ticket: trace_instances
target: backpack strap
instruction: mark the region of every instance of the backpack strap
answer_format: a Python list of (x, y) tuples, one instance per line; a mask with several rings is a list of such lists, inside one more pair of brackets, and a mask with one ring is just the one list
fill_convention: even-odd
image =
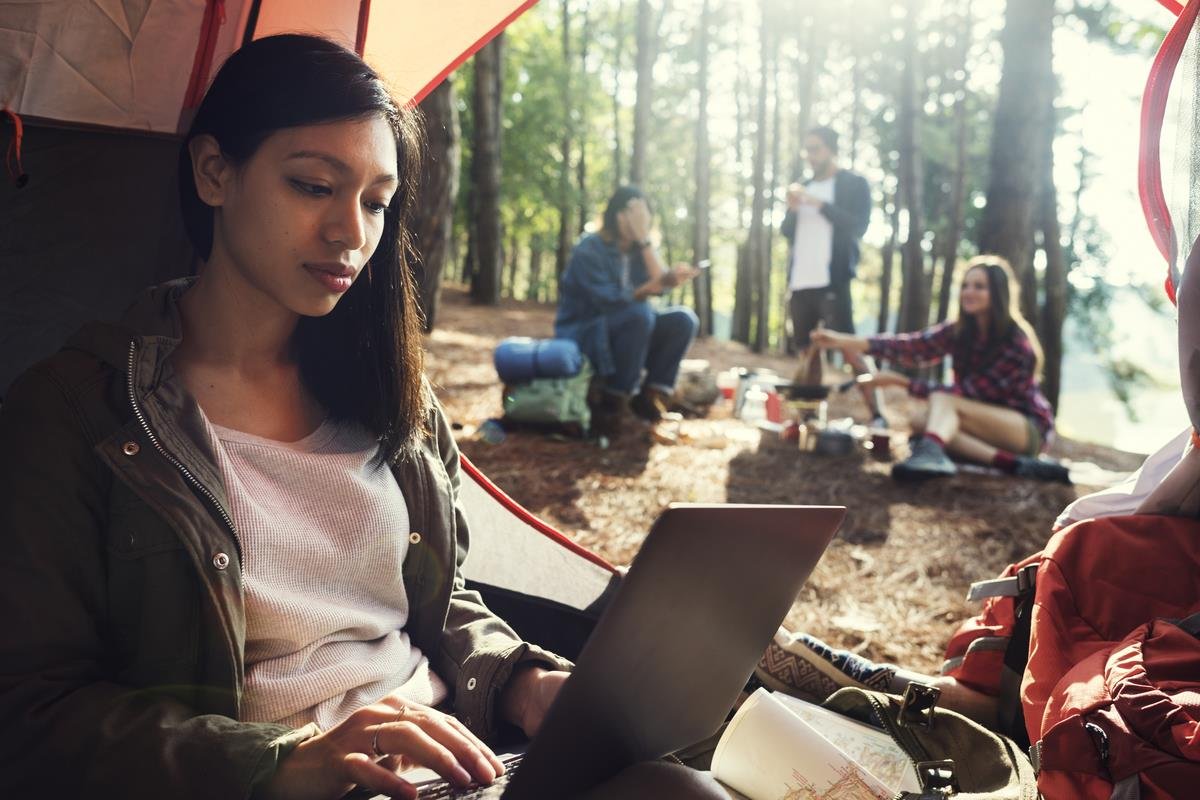
[(973, 602), (992, 597), (1022, 597), (1033, 592), (1036, 586), (1036, 580), (1037, 564), (1029, 564), (1024, 567), (1013, 576), (1002, 578), (972, 583), (967, 595), (967, 600)]

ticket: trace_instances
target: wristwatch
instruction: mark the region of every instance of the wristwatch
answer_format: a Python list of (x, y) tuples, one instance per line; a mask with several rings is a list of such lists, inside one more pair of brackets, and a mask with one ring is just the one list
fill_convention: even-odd
[(639, 250), (642, 250), (652, 245), (649, 239), (642, 241), (638, 241), (634, 243), (636, 248)]

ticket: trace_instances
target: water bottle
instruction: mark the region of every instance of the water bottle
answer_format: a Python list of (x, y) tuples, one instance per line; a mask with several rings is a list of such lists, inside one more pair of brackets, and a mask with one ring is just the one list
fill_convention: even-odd
[(753, 384), (747, 389), (742, 401), (741, 419), (749, 425), (755, 425), (766, 420), (767, 393), (759, 385)]

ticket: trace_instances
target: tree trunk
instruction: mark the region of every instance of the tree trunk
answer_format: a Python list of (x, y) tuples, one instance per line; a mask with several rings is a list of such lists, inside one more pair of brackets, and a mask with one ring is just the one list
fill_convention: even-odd
[(803, 141), (812, 126), (812, 111), (816, 82), (824, 67), (825, 53), (828, 44), (826, 38), (826, 27), (818, 9), (808, 20), (806, 43), (803, 49), (805, 57), (803, 65), (797, 59), (797, 74), (798, 84), (797, 93), (799, 108), (797, 120), (797, 141), (793, 156), (791, 173), (794, 180), (800, 180), (804, 172), (803, 149)]
[(530, 240), (529, 251), (529, 281), (526, 294), (526, 299), (532, 301), (541, 301), (541, 270), (543, 251), (540, 237), (535, 234)]
[[(1063, 357), (1063, 327), (1067, 303), (1067, 268), (1058, 213), (1057, 192), (1053, 174), (1054, 166), (1053, 149), (1057, 125), (1051, 124), (1044, 133), (1043, 172), (1038, 216), (1046, 262), (1044, 277), (1045, 300), (1042, 310), (1039, 333), (1045, 359), (1042, 387), (1051, 405), (1057, 410), (1061, 388), (1061, 369)], [(1054, 112), (1052, 107), (1050, 120), (1054, 123)]]
[[(772, 91), (772, 118), (770, 163), (771, 173), (765, 188), (762, 240), (764, 281), (764, 294), (763, 307), (768, 311), (774, 309), (781, 314), (781, 319), (787, 319), (787, 299), (786, 292), (779, 293), (778, 298), (772, 286), (775, 221), (774, 214), (775, 188), (786, 182), (782, 176), (781, 157), (782, 122), (781, 118), (782, 92), (778, 66), (778, 44), (780, 37), (776, 34), (773, 48), (771, 73)], [(760, 327), (764, 330), (762, 347), (768, 347), (770, 313), (765, 313)], [(784, 343), (789, 337), (783, 336), (780, 341), (781, 349), (786, 352), (788, 346)], [(783, 283), (785, 289), (788, 280), (785, 276)]]
[(766, 237), (764, 228), (767, 150), (768, 146), (767, 127), (768, 123), (767, 110), (769, 77), (773, 60), (771, 54), (777, 37), (772, 35), (768, 7), (770, 0), (760, 0), (761, 21), (760, 36), (760, 67), (752, 173), (753, 194), (751, 208), (751, 223), (747, 238), (748, 267), (751, 277), (751, 307), (755, 322), (750, 344), (753, 352), (762, 352), (766, 344), (769, 301), (767, 294), (767, 262), (765, 249)]
[(877, 333), (888, 333), (890, 326), (892, 280), (894, 265), (894, 258), (898, 243), (900, 203), (898, 189), (890, 196), (889, 237), (882, 250), (881, 255), (880, 308), (877, 323)]
[(900, 150), (899, 189), (903, 204), (908, 214), (908, 223), (902, 258), (903, 282), (901, 293), (901, 307), (898, 329), (902, 331), (916, 331), (928, 325), (929, 301), (922, 243), (924, 234), (923, 175), (919, 116), (922, 112), (921, 88), (923, 84), (918, 72), (917, 20), (922, 0), (909, 0), (905, 23), (905, 60), (901, 80), (899, 122), (900, 126)]
[(508, 274), (506, 282), (506, 296), (513, 298), (517, 298), (517, 290), (516, 286), (518, 267), (519, 243), (515, 231), (510, 233), (506, 251), (507, 270)]
[(746, 344), (750, 343), (752, 300), (752, 283), (748, 252), (750, 238), (737, 247), (734, 309), (731, 327), (731, 339)]
[[(636, 32), (637, 45), (636, 64), (637, 85), (634, 118), (633, 142), (630, 169), (630, 183), (639, 186), (645, 181), (649, 131), (652, 124), (652, 93), (654, 81), (654, 68), (658, 53), (658, 33), (661, 16), (654, 15), (650, 0), (639, 0), (637, 13)], [(665, 15), (668, 0), (664, 0), (662, 14)]]
[(460, 133), (457, 107), (452, 79), (448, 77), (419, 104), (424, 116), (427, 145), (419, 195), (422, 199), (412, 219), (411, 230), (419, 261), (419, 278), (418, 297), (426, 332), (432, 330), (436, 320), (442, 276), (453, 234), (454, 201), (458, 191), (460, 155)]
[[(709, 69), (709, 54), (710, 0), (703, 0), (698, 30), (699, 59), (697, 80), (698, 96), (698, 111), (696, 125), (696, 157), (695, 166), (696, 184), (695, 201), (693, 209), (693, 261), (698, 264), (710, 258), (710, 203), (711, 185), (710, 180), (711, 160), (708, 129)], [(704, 270), (694, 281), (695, 309), (700, 322), (699, 335), (711, 336), (713, 328), (712, 291), (712, 268)]]
[(626, 3), (622, 0), (618, 0), (616, 15), (615, 45), (612, 68), (613, 91), (612, 95), (613, 135), (613, 192), (621, 186), (624, 178), (623, 155), (621, 140), (620, 87), (624, 45), (626, 36), (625, 15)]
[[(578, 111), (578, 129), (582, 132), (579, 138), (576, 171), (578, 218), (575, 235), (582, 234), (585, 228), (591, 212), (587, 184), (587, 151), (589, 123), (588, 104), (582, 93), (580, 99), (572, 104)], [(580, 64), (581, 86), (587, 86), (587, 62), (590, 44), (592, 23), (590, 12), (591, 6), (590, 0), (583, 7), (582, 33), (580, 45)]]
[(937, 322), (942, 322), (948, 318), (959, 245), (965, 221), (966, 182), (968, 165), (967, 152), (969, 127), (968, 120), (968, 105), (970, 98), (966, 84), (967, 61), (971, 44), (972, 14), (969, 0), (964, 7), (959, 34), (961, 47), (959, 65), (961, 71), (955, 94), (955, 127), (956, 137), (955, 164), (952, 188), (950, 223), (942, 253), (943, 263), (938, 299)]
[(561, 0), (561, 40), (563, 59), (560, 88), (563, 118), (560, 145), (560, 155), (558, 197), (558, 211), (559, 225), (555, 258), (555, 276), (560, 279), (565, 268), (573, 237), (571, 217), (572, 212), (570, 178), (573, 135), (573, 121), (571, 115), (572, 99), (570, 27), (569, 0)]
[(475, 270), (471, 283), (471, 300), (476, 303), (494, 305), (499, 302), (502, 261), (502, 235), (499, 204), (500, 182), (500, 116), (503, 32), (475, 54), (475, 80), (473, 104), (473, 160), (475, 164), (477, 207), (475, 216), (476, 234)]
[[(1046, 77), (1052, 75), (1052, 33), (1055, 4), (1042, 0), (1008, 0), (1005, 27), (1001, 37), (1004, 62), (995, 114), (990, 159), (990, 174), (985, 206), (978, 230), (979, 252), (999, 254), (1009, 261), (1020, 283), (1026, 285), (1026, 276), (1033, 271), (1032, 256), (1034, 207), (1043, 172), (1041, 164), (1045, 150), (1043, 139), (1054, 97), (1054, 86)], [(1036, 319), (1036, 296), (1022, 296), (1022, 309), (1027, 318)]]

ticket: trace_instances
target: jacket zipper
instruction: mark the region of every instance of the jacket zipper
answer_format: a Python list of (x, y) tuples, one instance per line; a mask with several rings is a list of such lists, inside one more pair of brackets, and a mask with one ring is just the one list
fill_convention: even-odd
[(240, 542), (233, 522), (217, 498), (185, 465), (166, 450), (152, 430), (137, 401), (134, 382), (134, 370), (136, 354), (136, 340), (131, 340), (128, 358), (127, 384), (129, 399), (134, 413), (144, 434), (160, 454), (183, 475), (186, 480), (206, 499), (218, 515), (230, 534), (238, 551), (240, 561), (242, 557)]

